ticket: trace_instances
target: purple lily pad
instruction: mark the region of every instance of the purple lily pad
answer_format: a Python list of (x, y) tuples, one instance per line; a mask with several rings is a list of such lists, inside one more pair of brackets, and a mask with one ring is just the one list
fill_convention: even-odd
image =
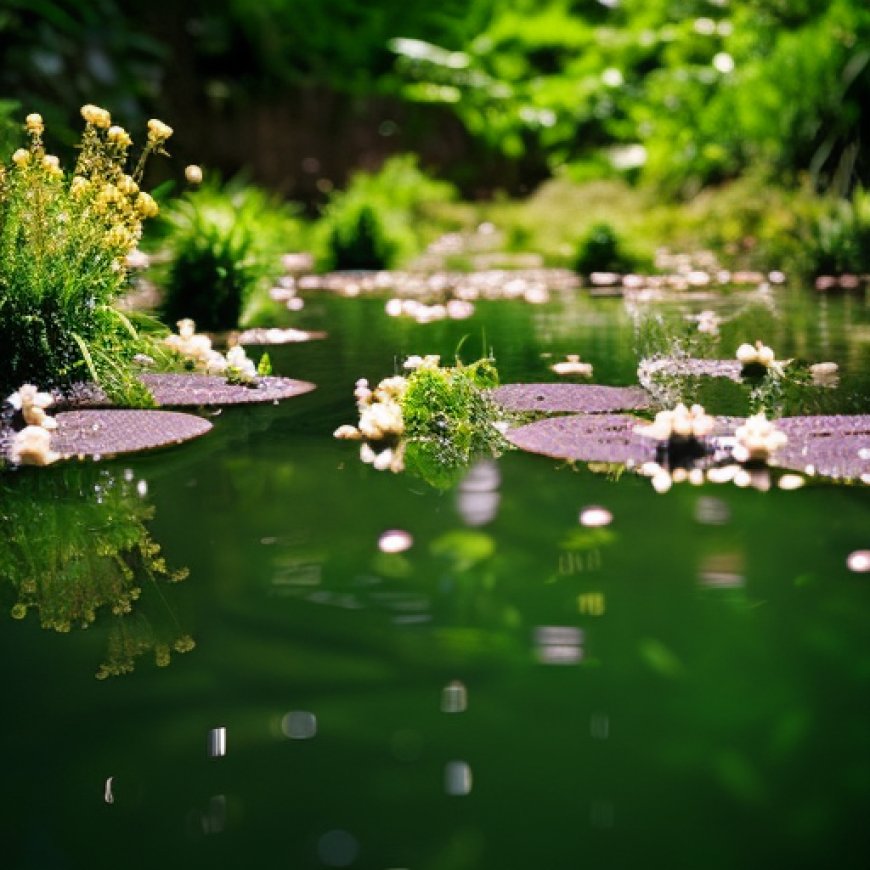
[(649, 395), (641, 387), (619, 387), (595, 385), (563, 384), (548, 384), (509, 384), (493, 389), (490, 393), (491, 398), (506, 410), (519, 412), (536, 411), (551, 413), (582, 413), (595, 414), (610, 413), (627, 410), (642, 410), (650, 407)]
[(269, 402), (292, 398), (315, 389), (315, 384), (283, 377), (269, 377), (257, 378), (253, 386), (227, 384), (224, 377), (193, 374), (147, 374), (140, 377), (143, 382), (151, 391), (158, 405), (165, 406), (193, 406), (241, 404)]
[(666, 357), (646, 361), (643, 366), (645, 375), (653, 378), (657, 375), (688, 377), (717, 377), (726, 378), (736, 382), (741, 382), (742, 364), (737, 360), (718, 360), (698, 359), (690, 357)]
[(870, 475), (870, 415), (841, 415), (837, 416), (815, 416), (782, 418), (776, 425), (785, 432), (789, 439), (787, 444), (777, 451), (771, 462), (776, 466), (804, 471), (810, 466), (817, 475), (836, 478), (865, 478)]
[[(177, 407), (191, 407), (272, 402), (292, 398), (315, 389), (315, 384), (283, 377), (258, 377), (251, 386), (228, 384), (224, 377), (215, 375), (166, 373), (162, 374), (142, 374), (140, 379), (151, 392), (158, 406)], [(91, 384), (78, 385), (70, 394), (55, 397), (58, 408), (101, 408), (110, 406), (108, 399), (98, 386)]]
[(51, 448), (65, 457), (86, 456), (104, 456), (152, 449), (180, 443), (205, 434), (213, 427), (209, 421), (191, 414), (150, 410), (81, 410), (58, 413), (55, 418), (58, 425), (51, 438)]
[(643, 422), (629, 415), (575, 415), (546, 418), (508, 431), (505, 437), (517, 447), (523, 450), (565, 460), (630, 464), (638, 465), (655, 459), (656, 445), (652, 440), (639, 435), (633, 430)]

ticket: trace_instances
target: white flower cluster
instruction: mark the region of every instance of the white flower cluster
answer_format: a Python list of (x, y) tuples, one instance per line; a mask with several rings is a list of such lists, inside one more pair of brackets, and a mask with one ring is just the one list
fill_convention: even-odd
[[(397, 375), (383, 380), (372, 390), (367, 379), (361, 379), (356, 382), (354, 394), (360, 416), (357, 426), (343, 425), (334, 431), (334, 438), (365, 441), (360, 448), (360, 460), (380, 470), (389, 470), (397, 473), (404, 470), (404, 445), (401, 440), (405, 430), (401, 401), (408, 385), (407, 378)], [(438, 367), (441, 358), (433, 355), (424, 357), (416, 356), (409, 357), (404, 364), (405, 369), (411, 371), (421, 367)]]
[(568, 354), (565, 360), (554, 364), (551, 368), (556, 374), (563, 376), (569, 376), (573, 375), (585, 377), (591, 377), (593, 372), (593, 367), (591, 363), (581, 362), (578, 354)]
[(653, 423), (635, 428), (635, 432), (643, 436), (664, 442), (673, 438), (686, 439), (692, 438), (701, 439), (710, 435), (713, 430), (715, 423), (714, 419), (706, 413), (703, 406), (696, 404), (688, 408), (680, 402), (673, 410), (666, 410), (658, 413)]
[(9, 396), (7, 400), (15, 410), (20, 411), (27, 425), (15, 435), (9, 453), (9, 458), (14, 464), (44, 466), (52, 463), (60, 459), (60, 454), (51, 449), (51, 431), (57, 428), (57, 422), (45, 413), (45, 409), (53, 404), (53, 398), (47, 393), (38, 391), (37, 387), (26, 383), (15, 393)]
[(760, 341), (756, 341), (754, 345), (747, 343), (740, 344), (735, 355), (742, 366), (759, 365), (765, 368), (770, 368), (776, 364), (775, 355), (774, 351)]
[(736, 444), (732, 452), (733, 457), (737, 462), (758, 461), (765, 461), (778, 449), (786, 444), (788, 440), (787, 435), (776, 427), (773, 422), (769, 420), (761, 413), (750, 417), (735, 432)]
[(836, 387), (839, 383), (839, 369), (837, 363), (831, 362), (824, 362), (810, 365), (809, 369), (813, 385), (823, 387)]
[(212, 348), (211, 340), (207, 335), (195, 333), (195, 321), (188, 318), (177, 321), (178, 334), (170, 334), (164, 341), (166, 345), (183, 357), (192, 361), (197, 369), (213, 375), (226, 375), (234, 380), (248, 382), (253, 380), (258, 373), (253, 361), (248, 358), (243, 347), (239, 345), (230, 348), (225, 356)]

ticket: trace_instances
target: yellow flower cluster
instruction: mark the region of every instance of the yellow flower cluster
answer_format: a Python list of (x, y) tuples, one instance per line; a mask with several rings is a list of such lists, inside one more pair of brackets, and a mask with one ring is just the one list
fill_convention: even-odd
[[(42, 142), (44, 122), (38, 113), (28, 114), (24, 126), (30, 137), (30, 147), (18, 149), (12, 156), (13, 173), (21, 173), (12, 180), (33, 193), (30, 199), (42, 210), (42, 214), (62, 214), (69, 231), (91, 239), (93, 244), (107, 250), (116, 261), (116, 268), (122, 269), (124, 260), (140, 239), (143, 221), (158, 215), (158, 204), (150, 194), (140, 189), (140, 182), (148, 156), (154, 152), (163, 153), (163, 145), (173, 132), (170, 127), (157, 119), (148, 120), (146, 143), (133, 170), (127, 168), (127, 153), (134, 141), (122, 126), (113, 125), (110, 112), (98, 106), (87, 104), (80, 109), (85, 123), (78, 159), (67, 188), (63, 188), (64, 173), (56, 156), (46, 154)], [(39, 237), (45, 240), (47, 254), (60, 242), (55, 228), (46, 226)], [(0, 196), (14, 185), (4, 183)]]
[(105, 129), (110, 127), (111, 123), (111, 118), (110, 113), (106, 110), (91, 104), (87, 104), (81, 107), (81, 115), (88, 125), (99, 128)]

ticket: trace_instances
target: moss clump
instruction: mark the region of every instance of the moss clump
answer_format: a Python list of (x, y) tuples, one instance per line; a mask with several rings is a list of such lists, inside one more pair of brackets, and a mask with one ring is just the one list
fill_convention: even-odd
[(473, 456), (481, 454), (496, 455), (504, 449), (506, 443), (494, 424), (499, 416), (499, 411), (485, 390), (498, 385), (498, 373), (492, 360), (484, 358), (468, 365), (458, 364), (452, 368), (435, 365), (422, 365), (410, 375), (401, 402), (406, 440), (405, 467), (439, 488), (448, 488), (461, 475)]

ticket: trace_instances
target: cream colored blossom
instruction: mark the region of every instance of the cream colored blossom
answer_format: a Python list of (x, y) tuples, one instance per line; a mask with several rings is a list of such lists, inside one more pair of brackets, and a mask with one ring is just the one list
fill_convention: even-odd
[(60, 458), (60, 454), (51, 449), (51, 433), (42, 426), (29, 425), (17, 433), (13, 441), (9, 453), (11, 461), (15, 464), (24, 465), (45, 466), (51, 464)]
[(338, 427), (333, 434), (336, 439), (345, 440), (360, 440), (362, 436), (359, 430), (351, 425), (345, 424)]
[(117, 185), (118, 190), (123, 194), (127, 196), (133, 196), (139, 193), (139, 186), (131, 176), (125, 174), (118, 180)]
[(233, 374), (246, 380), (252, 380), (257, 376), (256, 366), (252, 360), (247, 357), (244, 347), (240, 345), (236, 345), (227, 350), (226, 359), (228, 368), (233, 369)]
[(109, 112), (102, 108), (91, 104), (87, 104), (81, 107), (81, 114), (84, 120), (89, 124), (99, 128), (106, 129), (111, 126), (111, 117)]
[(50, 407), (53, 403), (53, 397), (48, 393), (39, 391), (37, 387), (31, 384), (24, 384), (14, 393), (5, 400), (16, 410), (20, 411), (27, 425), (40, 426), (47, 429), (53, 429), (57, 427), (56, 421), (46, 415), (44, 409)]
[(53, 155), (44, 155), (42, 159), (42, 166), (48, 173), (54, 177), (62, 177), (63, 173), (60, 167), (59, 158)]
[(114, 125), (110, 127), (107, 132), (107, 140), (120, 148), (126, 149), (132, 145), (132, 139), (127, 131), (121, 126)]
[(201, 167), (194, 164), (190, 164), (184, 169), (186, 181), (193, 185), (198, 185), (202, 183), (203, 177), (203, 173)]
[(27, 132), (33, 135), (41, 135), (44, 131), (44, 124), (42, 116), (37, 113), (32, 113), (27, 115), (25, 121), (25, 125)]
[(143, 217), (148, 218), (153, 218), (158, 214), (159, 208), (156, 202), (151, 195), (144, 191), (139, 193), (136, 199), (136, 208)]
[(738, 360), (743, 366), (755, 364), (760, 365), (766, 368), (770, 368), (775, 363), (775, 353), (771, 348), (765, 345), (760, 341), (756, 341), (754, 346), (747, 343), (741, 344), (738, 348), (736, 354)]
[(403, 365), (403, 369), (412, 371), (419, 368), (430, 369), (438, 368), (440, 364), (440, 355), (428, 355), (424, 356), (416, 355), (412, 355), (406, 359)]
[(648, 437), (660, 441), (667, 441), (673, 437), (702, 439), (711, 434), (715, 424), (713, 418), (707, 415), (703, 407), (697, 404), (689, 408), (680, 402), (673, 410), (660, 411), (652, 424), (636, 427), (634, 431), (644, 437)]
[(30, 162), (31, 156), (30, 152), (23, 148), (19, 148), (13, 153), (12, 158), (13, 163), (18, 167), (22, 167), (26, 165)]
[(786, 444), (788, 440), (787, 435), (776, 427), (774, 423), (766, 419), (765, 414), (761, 413), (750, 417), (734, 432), (737, 443), (732, 452), (733, 458), (739, 462), (762, 460), (766, 461), (777, 450)]
[(148, 129), (148, 141), (153, 145), (157, 145), (165, 141), (173, 135), (173, 129), (158, 119), (153, 118), (148, 121), (147, 127)]
[(555, 364), (550, 368), (557, 374), (563, 376), (576, 376), (587, 377), (591, 376), (593, 372), (593, 368), (592, 364), (580, 361), (580, 356), (575, 354), (568, 354), (564, 360)]

